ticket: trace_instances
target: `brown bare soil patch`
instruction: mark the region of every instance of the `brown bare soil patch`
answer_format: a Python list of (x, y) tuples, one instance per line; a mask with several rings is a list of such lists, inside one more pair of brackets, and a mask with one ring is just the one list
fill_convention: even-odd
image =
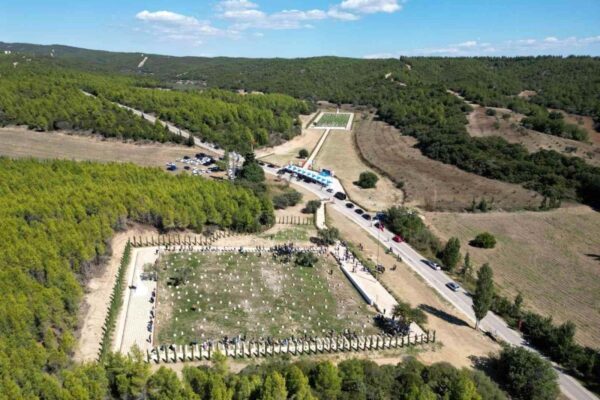
[[(325, 168), (334, 170), (336, 176), (340, 181), (351, 199), (364, 208), (371, 211), (383, 210), (395, 205), (400, 205), (403, 201), (403, 192), (395, 187), (394, 183), (389, 179), (366, 165), (355, 145), (354, 139), (356, 122), (363, 118), (356, 112), (352, 132), (341, 130), (332, 130), (327, 138), (315, 160), (314, 169)], [(370, 171), (375, 173), (380, 177), (375, 189), (362, 189), (353, 183), (358, 180), (360, 173)]]
[(107, 140), (92, 136), (86, 136), (56, 132), (36, 132), (20, 127), (10, 127), (8, 128), (0, 128), (0, 155), (17, 158), (24, 157), (30, 157), (46, 159), (59, 159), (82, 160), (105, 162), (130, 162), (144, 166), (163, 166), (167, 163), (186, 155), (193, 155), (195, 150), (188, 147), (166, 144), (151, 143), (145, 144), (137, 144), (115, 140)]
[[(475, 104), (470, 104), (474, 109), (468, 116), (467, 130), (472, 137), (482, 137), (499, 136), (511, 143), (518, 143), (522, 145), (531, 153), (541, 149), (550, 150), (569, 156), (576, 156), (582, 158), (587, 162), (593, 165), (600, 165), (600, 134), (593, 131), (591, 117), (587, 122), (588, 128), (592, 129), (591, 134), (588, 130), (590, 140), (597, 140), (597, 143), (586, 143), (579, 141), (562, 138), (523, 128), (519, 123), (524, 116), (507, 109), (494, 108), (497, 112), (496, 116), (488, 116), (485, 112), (486, 108)], [(573, 116), (564, 118), (569, 122), (577, 124)], [(502, 115), (507, 115), (506, 120)]]
[[(397, 298), (410, 302), (412, 306), (422, 306), (426, 311), (428, 318), (427, 328), (436, 331), (436, 338), (443, 345), (421, 353), (417, 357), (427, 363), (446, 361), (458, 367), (472, 367), (471, 356), (484, 357), (490, 353), (498, 351), (500, 347), (482, 334), (474, 330), (467, 320), (463, 318), (462, 314), (445, 301), (406, 265), (389, 255), (385, 254), (385, 250), (382, 246), (379, 251), (379, 262), (387, 268), (381, 279)], [(339, 229), (343, 238), (356, 245), (360, 243), (365, 247), (363, 252), (365, 256), (375, 261), (377, 254), (377, 243), (363, 230), (357, 225), (328, 206), (327, 210), (328, 224)], [(391, 271), (392, 265), (397, 265), (397, 270)]]
[(469, 206), (474, 198), (479, 199), (483, 197), (494, 200), (495, 206), (501, 209), (520, 209), (539, 206), (542, 199), (537, 193), (525, 189), (520, 186), (489, 179), (463, 171), (453, 166), (427, 158), (415, 146), (417, 142), (414, 138), (402, 135), (400, 131), (386, 123), (367, 118), (356, 124), (356, 138), (358, 147), (363, 157), (371, 164), (397, 182), (404, 182), (405, 201), (410, 205), (432, 210), (464, 210)]
[[(501, 293), (513, 297), (521, 290), (528, 307), (544, 315), (550, 315), (558, 322), (573, 320), (578, 328), (577, 338), (581, 343), (597, 347), (600, 339), (600, 214), (583, 205), (546, 212), (492, 213), (478, 214), (428, 213), (424, 215), (439, 238), (445, 239), (454, 236), (461, 240), (463, 252), (468, 250), (476, 266), (489, 262), (494, 271), (496, 281)], [(467, 244), (476, 234), (484, 231), (492, 233), (498, 241), (496, 248), (487, 250), (474, 248)]]

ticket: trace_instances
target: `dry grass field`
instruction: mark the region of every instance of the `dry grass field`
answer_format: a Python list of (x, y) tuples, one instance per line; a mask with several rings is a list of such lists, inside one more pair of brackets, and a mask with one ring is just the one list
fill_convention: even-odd
[[(397, 297), (408, 302), (413, 306), (419, 306), (424, 309), (428, 317), (427, 328), (435, 330), (442, 347), (436, 347), (430, 351), (420, 353), (416, 356), (424, 362), (431, 363), (443, 361), (448, 362), (457, 367), (472, 367), (472, 357), (485, 357), (490, 353), (497, 352), (500, 348), (497, 344), (477, 331), (464, 320), (461, 313), (444, 300), (419, 277), (411, 268), (385, 253), (385, 249), (381, 247), (379, 253), (379, 262), (386, 267), (386, 271), (381, 277), (382, 281), (392, 292)], [(377, 243), (363, 229), (334, 210), (327, 207), (327, 222), (339, 229), (343, 238), (356, 245), (362, 244), (364, 248), (363, 254), (368, 258), (376, 261)], [(394, 272), (390, 268), (397, 264), (397, 268)]]
[[(499, 136), (511, 143), (521, 143), (530, 153), (541, 149), (552, 150), (570, 156), (582, 157), (589, 164), (600, 166), (600, 133), (594, 132), (591, 117), (581, 117), (581, 125), (578, 121), (576, 116), (565, 114), (565, 120), (584, 128), (588, 132), (590, 143), (562, 138), (523, 128), (518, 124), (524, 116), (506, 109), (495, 108), (497, 116), (489, 116), (485, 114), (486, 108), (471, 103), (474, 109), (468, 116), (467, 130), (471, 136), (478, 137)], [(501, 118), (504, 114), (509, 115), (508, 119)]]
[(167, 163), (186, 155), (193, 155), (195, 150), (188, 147), (168, 144), (159, 144), (155, 143), (141, 144), (128, 143), (116, 140), (106, 140), (93, 136), (72, 135), (56, 132), (36, 132), (20, 127), (12, 127), (8, 128), (0, 128), (0, 156), (5, 156), (19, 158), (29, 158), (83, 160), (106, 162), (129, 162), (144, 166), (163, 166)]
[(398, 130), (386, 123), (367, 118), (355, 124), (357, 145), (363, 157), (371, 164), (397, 182), (404, 181), (404, 190), (407, 204), (431, 210), (461, 211), (467, 208), (475, 197), (479, 199), (483, 197), (489, 200), (493, 198), (496, 207), (507, 210), (539, 206), (542, 199), (537, 193), (525, 189), (520, 186), (489, 179), (465, 172), (456, 167), (427, 158), (419, 150), (414, 147), (417, 142), (414, 138), (402, 135)]
[[(577, 338), (582, 344), (598, 346), (600, 342), (600, 214), (584, 206), (575, 206), (547, 212), (492, 213), (482, 214), (428, 213), (424, 215), (436, 234), (443, 240), (456, 235), (461, 241), (463, 253), (469, 251), (476, 265), (489, 262), (494, 271), (496, 281), (503, 294), (514, 296), (519, 290), (523, 293), (527, 306), (544, 315), (552, 315), (559, 323), (571, 318), (578, 326)], [(484, 231), (492, 232), (498, 242), (496, 248), (488, 250), (473, 248), (467, 244), (476, 234)]]
[[(374, 211), (383, 210), (393, 205), (400, 205), (403, 200), (403, 194), (401, 190), (397, 189), (391, 180), (374, 171), (363, 162), (355, 145), (353, 135), (355, 133), (342, 130), (332, 130), (327, 138), (315, 160), (314, 169), (323, 168), (332, 169), (341, 182), (351, 199), (367, 210)], [(352, 183), (358, 180), (360, 173), (366, 171), (373, 171), (380, 177), (375, 189), (363, 189)], [(357, 112), (355, 121), (360, 118)]]

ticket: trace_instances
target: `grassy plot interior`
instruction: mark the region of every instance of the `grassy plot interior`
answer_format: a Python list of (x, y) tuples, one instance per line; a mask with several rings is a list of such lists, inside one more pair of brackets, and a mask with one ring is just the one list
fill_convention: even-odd
[(155, 343), (187, 343), (193, 340), (219, 339), (225, 336), (245, 335), (249, 338), (270, 336), (278, 338), (302, 335), (325, 335), (331, 331), (340, 332), (346, 329), (360, 333), (373, 333), (378, 330), (373, 325), (374, 310), (366, 304), (337, 266), (331, 257), (320, 257), (315, 267), (301, 267), (274, 259), (270, 253), (256, 254), (224, 253), (178, 253), (163, 255), (159, 262), (158, 301)]
[(316, 123), (315, 125), (319, 127), (346, 127), (350, 117), (350, 113), (323, 113)]

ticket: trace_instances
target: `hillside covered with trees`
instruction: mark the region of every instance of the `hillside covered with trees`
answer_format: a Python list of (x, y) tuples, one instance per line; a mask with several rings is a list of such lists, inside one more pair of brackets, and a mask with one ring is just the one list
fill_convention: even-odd
[[(600, 57), (442, 58), (420, 57), (380, 60), (369, 60), (329, 57), (319, 57), (303, 59), (250, 59), (150, 56), (143, 68), (137, 69), (133, 61), (140, 57), (136, 54), (110, 53), (64, 47), (56, 51), (54, 63), (85, 70), (118, 72), (158, 78), (164, 85), (175, 85), (181, 80), (205, 87), (254, 90), (272, 93), (284, 93), (297, 98), (374, 106), (382, 119), (419, 140), (418, 146), (426, 156), (482, 176), (522, 185), (540, 192), (548, 199), (541, 204), (559, 205), (562, 199), (577, 200), (598, 208), (600, 195), (600, 169), (590, 166), (581, 159), (545, 150), (530, 153), (520, 144), (511, 144), (499, 137), (478, 138), (470, 137), (465, 128), (468, 105), (446, 91), (451, 89), (482, 105), (507, 107), (526, 114), (523, 124), (544, 133), (586, 141), (586, 135), (576, 126), (567, 124), (556, 114), (546, 111), (548, 107), (591, 116), (598, 122), (600, 116)], [(149, 100), (133, 94), (130, 102), (163, 113), (165, 117), (205, 133), (204, 122), (190, 118), (187, 111), (177, 113), (170, 108), (180, 94), (161, 95)], [(3, 44), (43, 58), (51, 49), (46, 46)], [(252, 129), (252, 143), (263, 143), (265, 137), (263, 129)], [(236, 133), (232, 136), (249, 139), (249, 134), (242, 127), (239, 132), (233, 123), (226, 127)], [(535, 91), (535, 95), (527, 99), (517, 96), (523, 90)], [(207, 92), (207, 96), (221, 96), (220, 92)], [(126, 96), (107, 92), (107, 96)], [(283, 106), (286, 113), (293, 105)], [(200, 100), (190, 98), (190, 104)]]
[(235, 185), (204, 180), (188, 176), (171, 176), (157, 169), (142, 168), (126, 164), (103, 164), (57, 161), (11, 160), (0, 157), (0, 220), (2, 224), (0, 235), (0, 286), (2, 294), (0, 305), (0, 388), (0, 399), (11, 387), (25, 397), (62, 398), (41, 395), (61, 385), (55, 376), (71, 364), (70, 357), (75, 344), (74, 331), (77, 325), (77, 314), (82, 292), (81, 281), (96, 268), (109, 249), (107, 245), (114, 231), (124, 229), (128, 220), (155, 226), (162, 230), (187, 228), (199, 231), (208, 224), (240, 231), (257, 231), (273, 220), (273, 210), (269, 199), (258, 197), (248, 190)]
[(251, 152), (254, 148), (270, 144), (277, 144), (300, 133), (301, 129), (298, 114), (310, 114), (312, 108), (307, 102), (295, 99), (287, 95), (273, 94), (249, 94), (243, 95), (223, 90), (213, 89), (205, 91), (182, 91), (162, 90), (154, 88), (139, 87), (132, 83), (97, 77), (86, 82), (83, 88), (94, 95), (150, 113), (189, 131), (196, 136), (226, 148), (234, 149), (241, 153)]
[(161, 90), (161, 83), (147, 78), (133, 78), (114, 75), (107, 76), (58, 67), (55, 63), (37, 59), (26, 60), (18, 56), (2, 56), (0, 63), (0, 125), (18, 124), (42, 131), (63, 129), (82, 131), (123, 139), (181, 143), (187, 141), (181, 136), (170, 132), (160, 124), (153, 124), (118, 106), (113, 102), (121, 103), (156, 115), (192, 132), (196, 136), (243, 153), (264, 145), (279, 143), (300, 133), (298, 114), (312, 112), (312, 106), (307, 102), (278, 94), (258, 94), (242, 95), (221, 90), (199, 91), (177, 91)]

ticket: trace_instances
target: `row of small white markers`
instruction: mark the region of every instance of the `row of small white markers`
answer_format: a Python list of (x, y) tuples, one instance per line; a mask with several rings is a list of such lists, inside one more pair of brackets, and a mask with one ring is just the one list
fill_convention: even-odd
[[(171, 308), (175, 306), (174, 299), (181, 300), (183, 295), (186, 302), (193, 304), (194, 300), (191, 297), (194, 293), (198, 298), (203, 299), (204, 294), (200, 292), (200, 285), (193, 283), (194, 292), (192, 294), (187, 288), (177, 287), (169, 287), (171, 300), (170, 301)], [(240, 270), (236, 270), (236, 273), (224, 270), (216, 272), (220, 278), (229, 278), (229, 282), (233, 282), (240, 279)], [(227, 302), (227, 306), (233, 306), (233, 311), (241, 310), (252, 312), (253, 310), (247, 298), (241, 303), (235, 304), (230, 301)], [(257, 297), (259, 292), (264, 292), (264, 288), (258, 288), (257, 292), (254, 292), (254, 278), (250, 277), (249, 293), (243, 289), (238, 290), (241, 295), (248, 294), (252, 297)], [(282, 293), (285, 293), (286, 281), (293, 277), (285, 272), (275, 277), (275, 283), (281, 285), (282, 289)], [(244, 266), (254, 267), (267, 266), (269, 261), (261, 260), (257, 264), (253, 262), (245, 263)], [(300, 313), (300, 319), (310, 321), (318, 315), (323, 316), (324, 314), (321, 310), (319, 314), (305, 315)], [(204, 282), (204, 289), (211, 289), (213, 296), (218, 296), (219, 292), (210, 283)], [(361, 328), (363, 333), (368, 324), (360, 324), (356, 322), (351, 322), (350, 328)], [(214, 305), (207, 308), (196, 307), (196, 311), (200, 313), (211, 311), (215, 311)], [(291, 305), (293, 307), (297, 306), (295, 301), (289, 302), (284, 296), (283, 301), (285, 306)], [(323, 283), (316, 279), (312, 279), (310, 281), (316, 281), (319, 288), (324, 289), (325, 287)], [(178, 308), (175, 312), (182, 315), (190, 310)], [(199, 277), (204, 281), (210, 278), (207, 274), (200, 273)], [(227, 288), (221, 293), (226, 294), (232, 294), (235, 290)], [(265, 327), (261, 326), (260, 322), (256, 322), (256, 326), (261, 328), (261, 332), (265, 332)], [(234, 256), (231, 254), (225, 257), (225, 261), (231, 261)], [(184, 259), (184, 254), (175, 255), (175, 258), (180, 260)], [(316, 298), (317, 293), (314, 291), (308, 293), (312, 298)], [(243, 275), (249, 276), (250, 272), (246, 269), (241, 271)], [(274, 314), (273, 310), (269, 308), (265, 311), (269, 315)], [(330, 284), (328, 276), (328, 285), (329, 289), (333, 289), (334, 285)], [(337, 313), (337, 318), (342, 319), (343, 313)], [(262, 300), (263, 305), (271, 304), (268, 301)], [(187, 261), (192, 261), (192, 256), (187, 255)], [(173, 261), (166, 264), (170, 267), (174, 266)], [(246, 288), (245, 282), (240, 282), (241, 287)], [(288, 320), (293, 321), (295, 318), (289, 315)], [(240, 267), (239, 259), (234, 267)], [(321, 332), (326, 332), (329, 330), (322, 327)], [(211, 298), (207, 295), (206, 302), (210, 302)], [(202, 330), (204, 325), (199, 325), (197, 329)], [(200, 300), (195, 300), (196, 305), (200, 305)], [(206, 323), (207, 319), (203, 317), (201, 322)], [(281, 325), (280, 334), (286, 325)], [(223, 306), (223, 300), (219, 300), (219, 305)], [(281, 311), (278, 305), (274, 311)], [(296, 284), (292, 281), (291, 286), (295, 288)], [(300, 288), (300, 292), (304, 294), (304, 288)], [(328, 305), (324, 304), (324, 309), (328, 310)], [(271, 322), (275, 322), (275, 317), (271, 317)], [(304, 278), (300, 277), (300, 281), (304, 283)], [(226, 321), (229, 317), (225, 315), (223, 317)], [(321, 327), (321, 322), (317, 322), (317, 326)], [(173, 333), (173, 337), (177, 338), (177, 333)], [(192, 276), (196, 276), (196, 272), (192, 272)], [(315, 309), (314, 305), (311, 305), (311, 310)], [(240, 325), (240, 321), (236, 321), (236, 325)], [(204, 333), (200, 333), (200, 337), (204, 337)], [(175, 316), (175, 321), (178, 321), (178, 316)], [(221, 329), (220, 334), (225, 334)], [(184, 283), (188, 284), (191, 282), (187, 281)], [(185, 335), (183, 331), (179, 334)], [(172, 271), (177, 272), (177, 268)], [(303, 331), (307, 334), (307, 329)]]

